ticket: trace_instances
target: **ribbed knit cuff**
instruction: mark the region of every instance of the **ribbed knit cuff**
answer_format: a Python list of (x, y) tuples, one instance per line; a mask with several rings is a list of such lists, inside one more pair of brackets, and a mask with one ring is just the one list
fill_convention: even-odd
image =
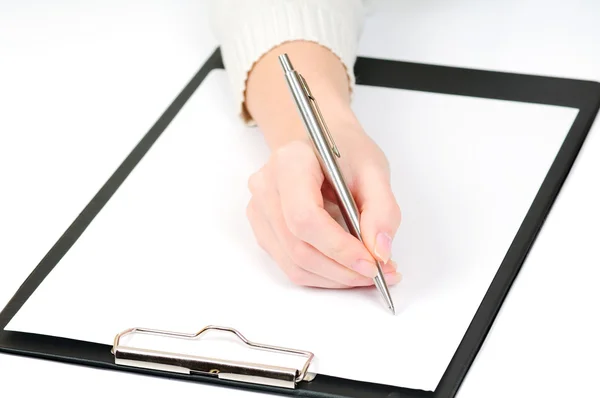
[(354, 1), (347, 0), (348, 7), (342, 12), (324, 1), (306, 0), (275, 0), (267, 7), (255, 9), (249, 8), (247, 14), (238, 26), (228, 27), (232, 30), (223, 37), (221, 45), (223, 60), (232, 86), (235, 102), (238, 106), (240, 116), (248, 126), (255, 125), (245, 106), (245, 92), (248, 75), (254, 65), (262, 56), (273, 48), (285, 42), (296, 40), (302, 40), (315, 42), (331, 50), (341, 61), (345, 67), (348, 75), (350, 90), (354, 90), (355, 80), (353, 70), (362, 21), (361, 8), (352, 9)]

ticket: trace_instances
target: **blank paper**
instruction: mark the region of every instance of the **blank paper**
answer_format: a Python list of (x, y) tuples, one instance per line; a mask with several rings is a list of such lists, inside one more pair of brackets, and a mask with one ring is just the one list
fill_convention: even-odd
[[(267, 160), (268, 151), (258, 130), (242, 127), (233, 110), (225, 71), (213, 71), (97, 217), (10, 323), (7, 329), (45, 334), (110, 344), (115, 334), (133, 325), (192, 333), (209, 324), (235, 327), (253, 341), (310, 350), (317, 356), (311, 372), (432, 391), (436, 387), (495, 274), (576, 115), (575, 109), (400, 90), (357, 86), (354, 107), (366, 130), (386, 152), (392, 168), (393, 188), (402, 209), (403, 219), (392, 252), (405, 279), (391, 290), (399, 314), (391, 316), (374, 289), (346, 290), (317, 290), (293, 286), (256, 244), (244, 212), (248, 201), (247, 178)], [(216, 354), (228, 356), (225, 347)]]

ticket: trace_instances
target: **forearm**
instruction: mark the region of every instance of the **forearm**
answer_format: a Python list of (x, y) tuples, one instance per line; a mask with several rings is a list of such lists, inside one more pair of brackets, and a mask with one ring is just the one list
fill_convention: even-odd
[(283, 53), (287, 53), (296, 69), (305, 77), (320, 107), (328, 126), (334, 131), (338, 130), (337, 126), (353, 122), (354, 118), (350, 104), (350, 87), (347, 70), (339, 58), (326, 48), (316, 43), (305, 41), (293, 41), (281, 45), (268, 52), (256, 63), (249, 75), (246, 91), (246, 108), (263, 133), (266, 141), (271, 149), (275, 149), (293, 140), (308, 138), (306, 132), (290, 93), (277, 57)]

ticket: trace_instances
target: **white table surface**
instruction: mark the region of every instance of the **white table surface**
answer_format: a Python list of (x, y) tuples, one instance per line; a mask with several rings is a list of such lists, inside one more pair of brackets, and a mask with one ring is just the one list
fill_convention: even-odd
[[(207, 24), (205, 1), (88, 1), (85, 5), (68, 0), (50, 6), (41, 1), (18, 2), (0, 1), (0, 179), (3, 185), (0, 200), (0, 303), (5, 304), (35, 265), (213, 49), (216, 43)], [(597, 249), (600, 194), (600, 127), (596, 122), (572, 172), (457, 397), (533, 397), (592, 396), (600, 353), (599, 290), (595, 289), (600, 278), (600, 255)], [(389, 1), (382, 1), (367, 22), (360, 49), (361, 55), (429, 63), (586, 79), (600, 81), (600, 3), (593, 0), (575, 2), (507, 0), (503, 2), (459, 1)], [(0, 389), (22, 393), (48, 393), (76, 397), (84, 391), (99, 395), (141, 393), (150, 396), (193, 394), (221, 397), (257, 395), (234, 390), (118, 373), (0, 354)]]

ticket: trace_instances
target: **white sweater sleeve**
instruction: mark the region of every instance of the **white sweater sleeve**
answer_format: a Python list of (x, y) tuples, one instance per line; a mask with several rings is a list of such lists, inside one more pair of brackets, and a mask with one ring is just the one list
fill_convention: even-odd
[(368, 0), (212, 0), (210, 18), (212, 29), (220, 45), (224, 64), (227, 72), (240, 117), (249, 125), (254, 124), (244, 105), (246, 82), (248, 75), (256, 61), (264, 54), (274, 47), (284, 42), (298, 39), (316, 42), (326, 47), (339, 57), (346, 68), (351, 88), (354, 89), (355, 79), (353, 70), (358, 44), (364, 21), (366, 4)]

